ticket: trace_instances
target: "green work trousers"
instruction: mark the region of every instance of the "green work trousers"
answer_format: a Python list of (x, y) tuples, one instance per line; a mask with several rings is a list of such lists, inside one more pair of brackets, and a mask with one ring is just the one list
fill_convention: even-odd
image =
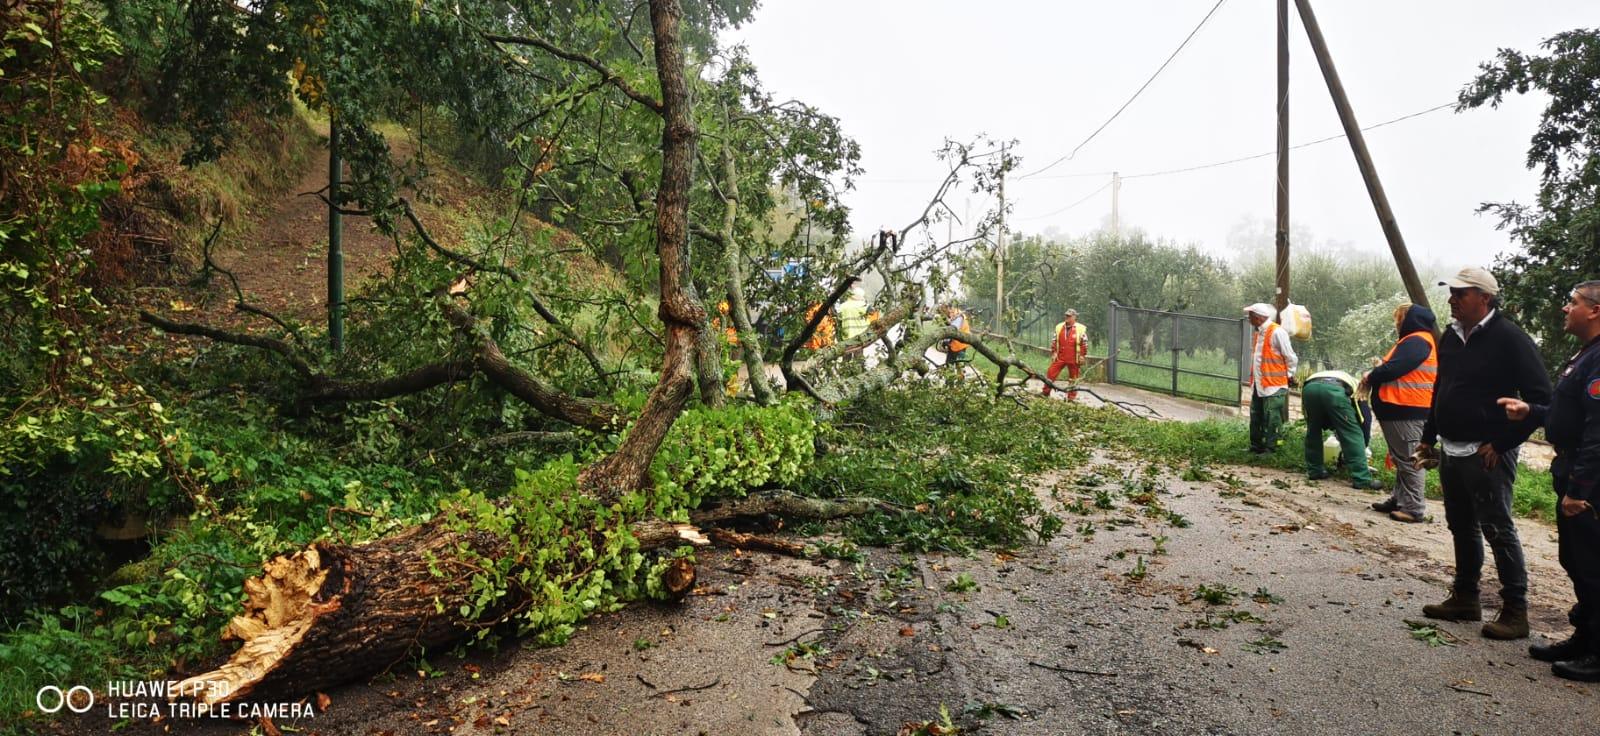
[(1260, 452), (1274, 452), (1281, 444), (1280, 436), (1283, 426), (1287, 421), (1289, 390), (1283, 390), (1271, 396), (1260, 396), (1253, 391), (1250, 407), (1250, 450)]
[(1351, 398), (1341, 386), (1323, 381), (1312, 381), (1303, 386), (1302, 407), (1306, 422), (1305, 455), (1308, 474), (1315, 477), (1328, 474), (1324, 463), (1323, 442), (1324, 430), (1331, 430), (1340, 443), (1343, 458), (1353, 484), (1370, 485), (1372, 478), (1366, 462), (1366, 447), (1362, 426)]

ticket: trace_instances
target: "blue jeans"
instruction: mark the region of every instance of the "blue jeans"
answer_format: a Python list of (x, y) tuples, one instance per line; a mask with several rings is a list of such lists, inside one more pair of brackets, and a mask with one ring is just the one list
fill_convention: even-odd
[(1454, 591), (1460, 596), (1477, 599), (1484, 557), (1483, 542), (1488, 541), (1501, 584), (1500, 596), (1506, 606), (1526, 606), (1527, 577), (1523, 551), (1512, 516), (1512, 488), (1515, 478), (1518, 451), (1514, 449), (1501, 455), (1494, 469), (1483, 469), (1481, 456), (1455, 457), (1444, 455), (1439, 469), (1447, 524), (1453, 537), (1456, 565)]

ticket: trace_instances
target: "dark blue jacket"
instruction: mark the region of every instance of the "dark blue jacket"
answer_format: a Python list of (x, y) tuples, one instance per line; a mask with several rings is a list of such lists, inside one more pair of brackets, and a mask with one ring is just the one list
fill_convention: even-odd
[(1436, 320), (1432, 311), (1425, 306), (1411, 305), (1397, 330), (1402, 337), (1388, 360), (1371, 370), (1367, 376), (1367, 383), (1372, 389), (1372, 409), (1378, 420), (1425, 420), (1429, 412), (1429, 407), (1409, 407), (1385, 403), (1379, 398), (1377, 390), (1381, 384), (1394, 381), (1415, 369), (1425, 361), (1431, 350), (1429, 343), (1415, 333), (1423, 332), (1436, 333)]
[(1533, 417), (1543, 419), (1547, 440), (1556, 448), (1557, 456), (1551, 467), (1552, 474), (1567, 477), (1567, 496), (1599, 503), (1595, 486), (1600, 477), (1600, 337), (1587, 345), (1563, 366), (1550, 405), (1532, 405)]

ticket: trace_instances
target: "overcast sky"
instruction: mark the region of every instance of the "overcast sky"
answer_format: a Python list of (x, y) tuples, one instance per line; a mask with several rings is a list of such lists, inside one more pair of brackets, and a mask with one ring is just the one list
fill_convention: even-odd
[[(1017, 141), (1023, 176), (1067, 154), (1131, 96), (1214, 5), (1214, 0), (988, 0), (767, 0), (751, 22), (726, 38), (747, 45), (767, 87), (778, 96), (802, 99), (841, 119), (846, 131), (862, 144), (865, 173), (848, 199), (858, 233), (913, 220), (943, 174), (932, 153), (946, 136), (963, 139), (978, 133)], [(1177, 58), (1120, 116), (1072, 158), (1039, 175), (1008, 181), (1014, 231), (1074, 236), (1107, 226), (1111, 200), (1107, 170), (1130, 177), (1270, 152), (1275, 148), (1275, 3), (1271, 0), (1226, 0)], [(1539, 42), (1560, 31), (1596, 24), (1596, 0), (1318, 0), (1313, 7), (1362, 127), (1448, 104), (1499, 47), (1535, 51)], [(1438, 111), (1370, 131), (1366, 139), (1408, 245), (1418, 263), (1483, 263), (1513, 246), (1491, 217), (1474, 214), (1481, 201), (1531, 200), (1538, 180), (1523, 162), (1544, 98), (1513, 97), (1498, 110)], [(1122, 222), (1157, 236), (1229, 255), (1231, 234), (1246, 223), (1269, 232), (1275, 205), (1273, 156), (1187, 173), (1124, 179), (1120, 203)], [(1291, 152), (1291, 220), (1317, 240), (1386, 253), (1387, 247), (1347, 142), (1341, 139)], [(1291, 144), (1339, 134), (1342, 128), (1298, 17), (1291, 15)], [(973, 197), (973, 216), (993, 203)], [(956, 196), (957, 212), (969, 206), (965, 195)]]

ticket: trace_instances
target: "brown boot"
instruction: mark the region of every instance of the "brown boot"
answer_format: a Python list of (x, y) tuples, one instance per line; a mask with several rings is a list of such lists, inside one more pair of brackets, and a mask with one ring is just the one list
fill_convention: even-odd
[[(1482, 619), (1481, 605), (1475, 596), (1469, 598), (1453, 591), (1443, 603), (1424, 605), (1422, 610), (1425, 617), (1436, 619), (1454, 621), (1478, 621)], [(1524, 636), (1526, 636), (1526, 626), (1524, 625)]]
[(1520, 639), (1529, 637), (1529, 627), (1526, 604), (1516, 605), (1506, 604), (1501, 610), (1496, 621), (1483, 625), (1481, 635), (1486, 638), (1502, 640)]

